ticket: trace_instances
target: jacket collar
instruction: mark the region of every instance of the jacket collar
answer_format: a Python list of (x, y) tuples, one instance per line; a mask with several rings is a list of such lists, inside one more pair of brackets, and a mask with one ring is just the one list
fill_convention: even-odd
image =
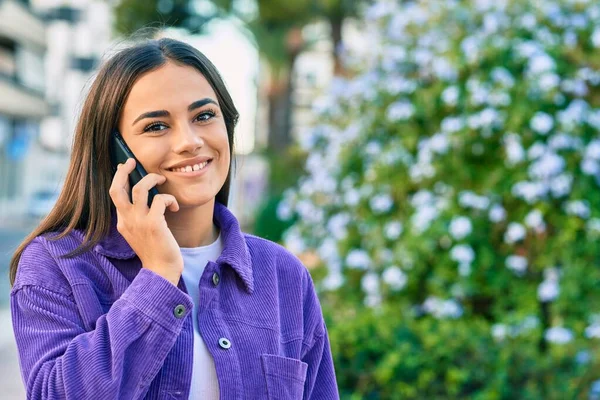
[[(213, 219), (216, 225), (220, 228), (221, 236), (223, 243), (223, 251), (220, 256), (215, 262), (220, 265), (225, 264), (233, 268), (244, 283), (247, 291), (252, 293), (254, 289), (251, 259), (243, 233), (236, 218), (227, 207), (215, 201), (214, 214)], [(116, 213), (113, 212), (109, 234), (102, 239), (98, 243), (94, 248), (94, 251), (105, 256), (118, 259), (129, 259), (137, 256), (133, 250), (116, 228)]]

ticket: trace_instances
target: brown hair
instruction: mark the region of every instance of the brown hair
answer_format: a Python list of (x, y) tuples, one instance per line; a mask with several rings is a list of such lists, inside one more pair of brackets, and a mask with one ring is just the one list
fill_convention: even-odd
[[(62, 257), (72, 257), (89, 250), (109, 233), (114, 206), (108, 193), (113, 177), (109, 156), (109, 143), (110, 133), (117, 128), (122, 108), (129, 93), (135, 82), (144, 74), (160, 67), (169, 61), (195, 68), (205, 77), (215, 92), (224, 117), (232, 161), (234, 131), (239, 115), (219, 73), (212, 63), (199, 51), (186, 43), (168, 38), (148, 40), (120, 51), (104, 63), (90, 89), (83, 106), (75, 132), (70, 163), (64, 185), (55, 205), (48, 215), (18, 247), (10, 262), (10, 284), (14, 283), (20, 258), (24, 249), (37, 236), (52, 232), (61, 232), (48, 238), (55, 241), (67, 235), (74, 229), (81, 229), (86, 234), (83, 243), (76, 249)], [(231, 160), (229, 172), (223, 186), (216, 196), (216, 201), (227, 206), (230, 186)]]

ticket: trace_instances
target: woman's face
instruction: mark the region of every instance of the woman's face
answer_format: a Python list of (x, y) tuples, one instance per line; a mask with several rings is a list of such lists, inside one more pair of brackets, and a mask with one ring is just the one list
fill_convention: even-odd
[(153, 172), (166, 176), (166, 181), (157, 189), (162, 193), (174, 194), (181, 208), (201, 205), (213, 199), (222, 187), (228, 174), (230, 159), (228, 138), (224, 119), (214, 91), (204, 76), (195, 69), (188, 66), (180, 66), (168, 61), (165, 65), (142, 76), (134, 85), (125, 103), (119, 124), (119, 130), (131, 150), (148, 173)]

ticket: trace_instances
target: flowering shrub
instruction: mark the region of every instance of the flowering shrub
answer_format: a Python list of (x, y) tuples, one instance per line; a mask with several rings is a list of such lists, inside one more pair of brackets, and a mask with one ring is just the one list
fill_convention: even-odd
[[(366, 11), (366, 34), (374, 44), (361, 54), (348, 57), (348, 65), (357, 71), (353, 79), (335, 81), (326, 96), (314, 105), (320, 123), (302, 136), (300, 144), (307, 154), (306, 173), (295, 188), (288, 190), (278, 209), (279, 219), (299, 218), (285, 234), (286, 245), (296, 253), (315, 252), (320, 259), (322, 279), (317, 279), (331, 327), (342, 392), (369, 398), (390, 398), (386, 394), (403, 393), (402, 398), (451, 397), (512, 398), (526, 392), (530, 398), (600, 398), (600, 179), (600, 4), (591, 0), (476, 0), (472, 1), (430, 0), (400, 4), (377, 2)], [(431, 379), (442, 376), (457, 385), (431, 384)], [(376, 332), (385, 336), (369, 344), (366, 340)], [(366, 359), (354, 359), (367, 351)]]

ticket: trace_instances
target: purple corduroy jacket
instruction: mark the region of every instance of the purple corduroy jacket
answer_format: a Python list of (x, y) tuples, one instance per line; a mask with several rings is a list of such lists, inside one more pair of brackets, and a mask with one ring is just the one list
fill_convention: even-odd
[(208, 263), (199, 283), (200, 306), (197, 315), (192, 315), (192, 302), (181, 279), (177, 288), (157, 274), (141, 267), (140, 260), (113, 224), (109, 235), (89, 251), (70, 259), (58, 257), (82, 244), (83, 232), (76, 230), (56, 242), (40, 236), (28, 245), (21, 257), (15, 282), (11, 291), (11, 309), (22, 374), (28, 398), (43, 399), (187, 399), (189, 395), (193, 357), (193, 318), (198, 318), (201, 335), (214, 359), (222, 399), (339, 399), (326, 327), (310, 274), (297, 258), (278, 244), (242, 232), (234, 215), (223, 205), (215, 203), (214, 221), (220, 229), (225, 248), (217, 261)]

